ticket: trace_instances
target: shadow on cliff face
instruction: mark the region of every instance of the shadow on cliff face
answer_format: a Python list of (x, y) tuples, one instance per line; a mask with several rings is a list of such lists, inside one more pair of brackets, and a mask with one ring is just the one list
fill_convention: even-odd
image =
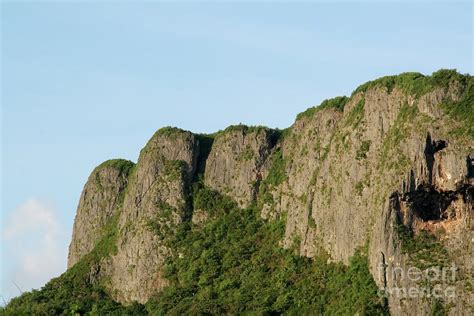
[(426, 187), (421, 187), (414, 191), (406, 193), (401, 200), (407, 203), (414, 217), (418, 218), (422, 221), (436, 220), (447, 219), (449, 215), (445, 212), (457, 194), (455, 191), (442, 192), (437, 191), (431, 185)]
[(446, 148), (448, 145), (447, 141), (443, 140), (432, 140), (430, 133), (427, 134), (425, 150), (424, 152), (427, 166), (429, 174), (429, 183), (431, 184), (433, 180), (433, 168), (435, 160), (435, 153), (436, 153)]
[(467, 178), (469, 179), (474, 178), (474, 152), (472, 153), (466, 157), (466, 158)]
[(400, 222), (413, 232), (420, 229), (429, 227), (422, 223), (431, 224), (443, 221), (455, 220), (457, 218), (462, 217), (460, 213), (470, 209), (472, 210), (472, 199), (474, 188), (470, 182), (470, 178), (474, 177), (474, 167), (473, 160), (470, 155), (466, 159), (467, 171), (465, 181), (458, 183), (456, 190), (442, 190), (436, 184), (433, 178), (433, 168), (435, 164), (436, 153), (448, 147), (448, 142), (444, 140), (433, 140), (429, 132), (426, 138), (426, 143), (424, 152), (428, 174), (427, 182), (417, 183), (413, 169), (410, 175), (410, 183), (406, 186), (407, 191), (401, 193), (395, 192), (391, 197), (398, 200), (396, 209), (399, 216)]
[(437, 228), (439, 224), (450, 222), (460, 218), (465, 215), (470, 216), (464, 213), (471, 213), (474, 197), (474, 186), (466, 184), (456, 190), (450, 191), (438, 191), (433, 186), (427, 185), (418, 187), (416, 190), (402, 194), (396, 193), (392, 195), (392, 199), (398, 200), (396, 204), (392, 204), (398, 213), (399, 223), (405, 226), (411, 231), (415, 233), (424, 229)]

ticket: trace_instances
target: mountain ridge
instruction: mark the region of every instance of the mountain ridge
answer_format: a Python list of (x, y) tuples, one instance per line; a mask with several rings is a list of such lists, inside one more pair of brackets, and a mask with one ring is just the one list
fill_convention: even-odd
[[(82, 313), (107, 307), (116, 310), (131, 308), (143, 314), (155, 310), (167, 313), (190, 311), (194, 313), (238, 313), (248, 310), (273, 313), (295, 312), (298, 305), (308, 312), (313, 308), (321, 313), (357, 313), (425, 314), (437, 309), (452, 315), (473, 312), (472, 291), (466, 284), (472, 281), (472, 215), (474, 143), (474, 85), (472, 76), (441, 69), (428, 77), (414, 72), (384, 77), (361, 85), (349, 96), (330, 99), (299, 114), (292, 126), (284, 130), (236, 125), (210, 135), (197, 134), (171, 127), (160, 128), (142, 150), (136, 164), (122, 160), (111, 160), (100, 165), (92, 173), (84, 188), (76, 215), (67, 272), (44, 287), (54, 292), (55, 282), (77, 284), (86, 289), (101, 287), (95, 295), (101, 299), (77, 305)], [(341, 280), (349, 276), (361, 281), (355, 286), (368, 292), (358, 296), (340, 284), (325, 280), (336, 289), (329, 297), (338, 297), (338, 293), (349, 293), (339, 311), (330, 300), (317, 302), (310, 299), (314, 294), (323, 295), (296, 277), (292, 286), (278, 288), (264, 303), (240, 298), (226, 302), (220, 292), (228, 294), (245, 287), (247, 279), (237, 279), (228, 269), (242, 269), (234, 264), (223, 265), (228, 254), (218, 240), (211, 239), (209, 248), (198, 247), (200, 256), (194, 258), (188, 247), (208, 238), (201, 232), (225, 227), (225, 219), (232, 218), (237, 222), (239, 212), (259, 229), (254, 231), (243, 223), (238, 229), (249, 230), (266, 241), (272, 232), (258, 233), (279, 222), (281, 235), (261, 244), (280, 254), (279, 246), (288, 251), (278, 257), (284, 264), (294, 259), (306, 268), (293, 268), (319, 285), (322, 281), (320, 271), (311, 275), (312, 264), (294, 256), (308, 257), (330, 271), (341, 269)], [(377, 296), (377, 288), (411, 288), (418, 285), (415, 281), (390, 277), (395, 268), (443, 266), (455, 262), (463, 279), (452, 282), (458, 297), (435, 300), (416, 297), (407, 299), (390, 295), (384, 300)], [(186, 277), (186, 268), (200, 261), (227, 276), (230, 285), (221, 285), (218, 273), (202, 272)], [(28, 304), (40, 306), (35, 297), (40, 291), (14, 299), (6, 309), (7, 313)], [(301, 288), (308, 292), (308, 299), (298, 301), (294, 294)], [(271, 267), (267, 254), (254, 250), (253, 254)], [(427, 245), (436, 250), (432, 259), (423, 254)], [(222, 238), (233, 236), (233, 230), (224, 230)], [(276, 267), (268, 270), (270, 275), (283, 273)], [(206, 253), (213, 249), (215, 258)], [(206, 306), (201, 300), (215, 303)], [(383, 276), (378, 267), (385, 266)], [(252, 240), (246, 246), (262, 241)]]

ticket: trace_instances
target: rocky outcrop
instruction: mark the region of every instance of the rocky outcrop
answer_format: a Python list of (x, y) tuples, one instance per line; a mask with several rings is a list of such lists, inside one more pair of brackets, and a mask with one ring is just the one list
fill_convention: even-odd
[(128, 190), (124, 200), (123, 210), (120, 215), (118, 227), (119, 231), (118, 250), (116, 255), (112, 257), (107, 273), (110, 277), (110, 285), (111, 292), (116, 299), (122, 302), (128, 302), (137, 301), (143, 303), (147, 301), (151, 294), (168, 284), (162, 276), (162, 265), (166, 257), (168, 250), (163, 240), (169, 235), (173, 234), (174, 229), (184, 218), (189, 217), (188, 210), (189, 183), (195, 171), (197, 159), (197, 141), (194, 135), (188, 132), (172, 128), (166, 128), (158, 131), (151, 139), (141, 152), (135, 170), (130, 176)]
[[(398, 192), (393, 193), (387, 201), (375, 223), (370, 244), (370, 251), (373, 275), (380, 287), (386, 291), (391, 313), (395, 315), (423, 315), (430, 314), (434, 299), (443, 302), (450, 315), (468, 315), (473, 313), (473, 293), (469, 285), (473, 278), (472, 241), (474, 237), (473, 213), (473, 187), (464, 186), (457, 191), (444, 193), (435, 191), (431, 188), (421, 188), (415, 191), (402, 194)], [(440, 213), (433, 216), (433, 210), (440, 209), (431, 207), (431, 203), (436, 203), (441, 200), (443, 205)], [(426, 199), (426, 194), (439, 195), (439, 198)]]
[[(472, 227), (469, 223), (473, 210), (472, 199), (458, 193), (460, 186), (466, 185), (472, 187), (471, 177), (472, 161), (469, 154), (474, 146), (472, 138), (458, 134), (458, 124), (441, 112), (442, 103), (457, 102), (466, 92), (453, 80), (448, 86), (431, 90), (419, 96), (410, 95), (401, 87), (396, 85), (390, 89), (375, 86), (365, 91), (356, 92), (347, 100), (329, 100), (335, 104), (345, 102), (343, 112), (339, 111), (336, 106), (316, 109), (301, 114), (291, 129), (291, 134), (283, 139), (281, 146), (286, 165), (287, 180), (271, 190), (273, 199), (264, 206), (263, 210), (273, 209), (286, 217), (286, 231), (283, 247), (298, 249), (300, 254), (311, 257), (326, 252), (333, 260), (347, 262), (357, 248), (368, 246), (373, 275), (376, 276), (383, 257), (406, 270), (410, 268), (406, 253), (402, 253), (395, 219), (400, 215), (394, 211), (390, 198), (394, 192), (403, 192), (404, 197), (419, 194), (418, 209), (411, 209), (418, 218), (412, 218), (416, 225), (408, 227), (413, 235), (422, 230), (432, 232), (436, 228), (445, 228), (440, 241), (448, 250), (447, 261), (455, 263), (465, 282), (470, 282), (469, 272), (473, 260), (458, 260), (457, 245), (462, 245), (472, 258), (473, 251), (466, 243), (472, 243)], [(417, 298), (409, 305), (403, 297), (389, 296), (391, 310), (396, 314), (418, 312), (422, 314), (430, 309), (431, 300)], [(460, 294), (455, 302), (451, 302), (453, 314), (469, 313), (468, 300)], [(380, 287), (384, 285), (384, 278), (376, 278)], [(388, 287), (394, 286), (393, 280), (387, 279)], [(400, 285), (406, 288), (411, 287), (408, 283)], [(261, 214), (266, 218), (268, 211)], [(459, 285), (459, 294), (463, 291)], [(450, 306), (447, 299), (443, 301)]]
[(76, 263), (85, 255), (91, 251), (99, 240), (101, 239), (104, 227), (120, 209), (124, 196), (124, 192), (128, 182), (128, 175), (135, 163), (124, 160), (118, 159), (107, 161), (96, 167), (89, 177), (82, 192), (79, 202), (74, 223), (72, 239), (69, 250), (68, 263), (68, 267), (72, 267)]
[[(443, 126), (436, 113), (431, 116), (421, 113), (420, 108), (430, 108), (435, 105), (426, 103), (435, 98), (426, 97), (416, 100), (395, 87), (390, 93), (380, 88), (353, 95), (347, 102), (342, 113), (333, 109), (320, 110), (309, 116), (302, 116), (294, 124), (291, 135), (283, 140), (282, 148), (287, 164), (288, 180), (275, 190), (280, 197), (275, 209), (288, 213), (285, 246), (289, 247), (298, 241), (301, 254), (312, 256), (322, 249), (330, 254), (333, 259), (346, 261), (357, 247), (364, 245), (375, 217), (374, 210), (380, 209), (386, 197), (404, 182), (404, 175), (411, 177), (413, 184), (430, 183), (436, 180), (438, 185), (451, 186), (464, 178), (466, 145), (453, 145), (446, 157), (445, 171), (438, 167), (444, 173), (441, 179), (433, 164), (439, 165), (439, 160), (433, 159), (439, 152), (427, 153), (433, 145), (426, 142), (447, 140), (447, 131), (442, 132)], [(435, 91), (434, 95), (443, 100)]]
[[(92, 266), (90, 273), (91, 282), (99, 282), (107, 287), (114, 298), (124, 303), (136, 301), (145, 303), (152, 294), (167, 284), (165, 279), (161, 277), (162, 264), (168, 252), (164, 239), (172, 235), (177, 225), (191, 216), (189, 202), (190, 183), (196, 170), (198, 151), (198, 141), (192, 133), (173, 128), (162, 128), (154, 135), (141, 152), (137, 165), (128, 161), (118, 160), (107, 161), (94, 170), (84, 188), (79, 204), (74, 226), (73, 236), (70, 248), (68, 266), (73, 266), (82, 257), (91, 251), (104, 234), (117, 235), (117, 240), (113, 239), (115, 251)], [(108, 224), (107, 231), (103, 228)]]
[[(473, 98), (472, 77), (442, 70), (429, 77), (411, 73), (393, 77), (386, 77), (362, 85), (349, 98), (341, 97), (324, 101), (320, 106), (301, 113), (291, 127), (282, 131), (259, 127), (234, 126), (213, 135), (197, 135), (174, 128), (160, 129), (142, 150), (137, 164), (128, 178), (126, 173), (99, 167), (94, 171), (85, 187), (78, 209), (70, 251), (70, 266), (93, 248), (100, 229), (117, 210), (118, 222), (117, 252), (102, 260), (100, 273), (113, 297), (121, 302), (146, 302), (150, 296), (167, 284), (162, 272), (163, 262), (170, 253), (166, 241), (180, 223), (187, 221), (194, 226), (204, 225), (210, 215), (192, 205), (191, 184), (195, 181), (235, 200), (240, 207), (261, 207), (261, 217), (267, 220), (285, 218), (285, 234), (280, 246), (295, 249), (300, 255), (312, 257), (325, 253), (333, 261), (347, 262), (357, 249), (365, 249), (374, 278), (381, 289), (410, 288), (420, 286), (420, 282), (401, 276), (400, 271), (407, 272), (410, 268), (455, 265), (458, 278), (445, 285), (455, 287), (456, 297), (443, 297), (439, 300), (451, 315), (472, 314), (473, 250), (473, 225), (474, 143), (471, 121), (462, 119), (462, 110), (472, 116)], [(393, 314), (427, 314), (431, 309), (433, 298), (419, 297), (408, 298), (389, 294), (386, 300)], [(427, 257), (425, 246), (433, 252), (433, 258)], [(94, 175), (99, 173), (101, 192)]]
[(204, 181), (206, 185), (216, 190), (233, 198), (241, 207), (245, 207), (255, 200), (259, 184), (262, 178), (262, 170), (264, 163), (276, 141), (277, 132), (268, 128), (258, 127), (254, 127), (250, 128), (246, 126), (240, 125), (230, 127), (224, 131), (218, 133), (215, 137), (213, 145), (207, 160), (204, 176)]

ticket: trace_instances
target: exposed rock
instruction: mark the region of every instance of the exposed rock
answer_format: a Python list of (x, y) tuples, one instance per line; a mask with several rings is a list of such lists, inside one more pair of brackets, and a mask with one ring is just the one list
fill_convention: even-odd
[[(401, 194), (397, 192), (392, 195), (385, 205), (376, 221), (372, 235), (370, 246), (372, 272), (377, 283), (389, 292), (389, 301), (391, 313), (395, 315), (417, 315), (430, 314), (432, 298), (419, 294), (411, 295), (408, 291), (425, 291), (431, 294), (434, 288), (441, 294), (440, 298), (448, 308), (450, 315), (466, 315), (471, 314), (474, 307), (472, 302), (473, 292), (465, 285), (470, 283), (473, 278), (472, 242), (474, 235), (472, 221), (474, 214), (472, 201), (473, 193), (473, 187), (464, 187), (457, 192), (439, 193), (434, 192), (432, 188), (420, 191)], [(419, 242), (425, 240), (407, 236), (399, 230), (407, 228), (406, 233), (417, 235), (428, 231), (432, 238), (441, 233), (439, 244), (445, 246), (426, 248), (431, 246)], [(435, 202), (442, 200), (445, 210), (436, 216), (431, 212), (437, 208), (420, 201), (427, 201), (425, 194), (439, 195), (433, 199), (427, 199)], [(404, 249), (407, 242), (413, 243), (408, 249)], [(425, 276), (430, 272), (434, 273), (432, 279)], [(443, 218), (443, 213), (450, 213), (449, 218)], [(416, 271), (422, 271), (421, 276), (417, 276)], [(422, 254), (428, 250), (428, 256)], [(423, 205), (416, 205), (419, 201)], [(429, 214), (423, 214), (426, 210)]]
[(136, 168), (130, 177), (130, 182), (119, 221), (119, 232), (118, 251), (108, 268), (110, 277), (110, 287), (112, 295), (121, 302), (128, 302), (137, 301), (143, 303), (147, 301), (151, 294), (160, 289), (168, 283), (162, 276), (162, 265), (169, 251), (162, 241), (168, 234), (172, 234), (176, 225), (188, 216), (188, 184), (194, 173), (197, 159), (197, 142), (193, 134), (176, 129), (165, 128), (158, 131), (152, 138), (141, 152)]
[(106, 161), (94, 169), (85, 185), (81, 195), (75, 218), (72, 238), (69, 250), (68, 263), (68, 267), (73, 266), (81, 258), (92, 250), (102, 234), (102, 229), (119, 209), (128, 180), (128, 175), (134, 164), (129, 161), (117, 159)]
[[(333, 260), (347, 262), (356, 249), (369, 243), (371, 266), (375, 267), (381, 262), (381, 248), (387, 257), (405, 268), (409, 267), (397, 246), (398, 240), (391, 221), (383, 224), (377, 224), (382, 218), (391, 218), (392, 214), (386, 214), (388, 197), (395, 191), (414, 192), (419, 188), (428, 187), (428, 191), (422, 194), (418, 206), (426, 211), (418, 217), (425, 220), (451, 221), (451, 225), (464, 232), (456, 235), (447, 234), (445, 238), (453, 244), (472, 239), (468, 228), (461, 228), (453, 218), (459, 211), (453, 211), (452, 197), (460, 186), (471, 181), (472, 163), (469, 154), (474, 144), (473, 140), (456, 134), (457, 125), (440, 110), (441, 102), (452, 102), (461, 99), (463, 90), (453, 83), (456, 88), (436, 89), (418, 97), (406, 94), (403, 90), (396, 86), (389, 90), (382, 87), (376, 87), (354, 94), (346, 103), (343, 112), (333, 109), (322, 109), (300, 117), (291, 128), (291, 136), (283, 138), (282, 145), (288, 178), (271, 192), (273, 201), (264, 205), (261, 217), (268, 218), (276, 210), (281, 214), (286, 214), (286, 233), (282, 245), (288, 248), (297, 247), (301, 255), (314, 256), (321, 252), (328, 253)], [(403, 299), (390, 298), (390, 305), (395, 314), (410, 311), (410, 304), (402, 308)], [(471, 216), (472, 202), (467, 202), (461, 207), (464, 223)], [(413, 306), (417, 305), (421, 309), (412, 309), (421, 313), (429, 311), (429, 302), (423, 305), (414, 300)], [(468, 304), (458, 301), (456, 311), (466, 313)], [(471, 263), (458, 263), (465, 276)], [(465, 248), (473, 257), (472, 249)], [(439, 194), (440, 190), (453, 192)], [(377, 271), (373, 267), (374, 277)], [(380, 287), (384, 283), (379, 279)]]
[(207, 212), (203, 211), (204, 210), (196, 209), (198, 210), (194, 210), (192, 216), (192, 224), (194, 225), (198, 225), (198, 226), (204, 223), (208, 220), (209, 216)]
[[(441, 252), (431, 264), (456, 264), (459, 278), (450, 283), (459, 295), (442, 301), (451, 315), (472, 314), (473, 291), (467, 285), (473, 282), (473, 223), (474, 143), (469, 122), (452, 119), (450, 106), (462, 101), (469, 110), (471, 96), (467, 97), (470, 77), (441, 72), (429, 77), (411, 73), (396, 77), (387, 77), (360, 86), (350, 98), (341, 97), (330, 100), (299, 115), (293, 126), (283, 132), (257, 127), (233, 126), (212, 136), (195, 135), (176, 129), (166, 128), (157, 132), (141, 152), (139, 160), (128, 180), (125, 174), (106, 169), (93, 172), (83, 192), (77, 214), (69, 260), (70, 266), (92, 248), (102, 226), (114, 214), (120, 195), (127, 186), (123, 207), (119, 210), (117, 254), (103, 260), (101, 265), (91, 270), (91, 279), (109, 279), (108, 288), (115, 299), (128, 303), (133, 301), (146, 302), (151, 295), (166, 285), (162, 269), (164, 260), (170, 253), (163, 240), (172, 234), (178, 224), (188, 220), (197, 227), (205, 222), (209, 216), (197, 208), (191, 215), (190, 184), (198, 178), (207, 186), (235, 200), (240, 207), (259, 206), (264, 219), (286, 218), (285, 235), (280, 246), (295, 249), (302, 255), (312, 257), (322, 253), (329, 255), (329, 260), (347, 262), (358, 248), (367, 248), (372, 273), (378, 285), (386, 289), (397, 287), (410, 288), (420, 284), (401, 276), (400, 271), (407, 271), (414, 263), (414, 257), (422, 247), (417, 241), (425, 237)], [(433, 300), (391, 295), (386, 299), (392, 314), (428, 314)], [(95, 174), (99, 174), (104, 192), (95, 184)], [(417, 250), (411, 254), (407, 246)], [(425, 257), (422, 265), (430, 264)]]
[(236, 200), (239, 206), (246, 207), (255, 199), (259, 183), (262, 177), (262, 167), (272, 148), (275, 142), (276, 131), (266, 128), (251, 128), (240, 125), (230, 127), (224, 131), (218, 133), (215, 138), (211, 151), (207, 160), (204, 176), (205, 184), (221, 193), (226, 194)]

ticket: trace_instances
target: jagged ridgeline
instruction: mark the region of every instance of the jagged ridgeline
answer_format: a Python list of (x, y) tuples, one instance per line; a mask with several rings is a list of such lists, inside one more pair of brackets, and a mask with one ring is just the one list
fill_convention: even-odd
[[(337, 97), (299, 114), (293, 125), (285, 130), (237, 125), (211, 135), (202, 135), (168, 127), (158, 130), (142, 150), (136, 164), (125, 160), (110, 160), (98, 166), (89, 177), (79, 201), (66, 272), (43, 287), (15, 298), (1, 312), (6, 315), (29, 314), (237, 314), (249, 312), (257, 314), (320, 314), (467, 315), (473, 313), (473, 277), (474, 113), (474, 78), (449, 70), (441, 70), (429, 76), (413, 73), (384, 77), (359, 86), (350, 97)], [(414, 280), (401, 274), (413, 267), (421, 270), (454, 266), (456, 277), (449, 280)], [(454, 289), (456, 295), (404, 296), (389, 290), (419, 288), (430, 291), (438, 287)]]

